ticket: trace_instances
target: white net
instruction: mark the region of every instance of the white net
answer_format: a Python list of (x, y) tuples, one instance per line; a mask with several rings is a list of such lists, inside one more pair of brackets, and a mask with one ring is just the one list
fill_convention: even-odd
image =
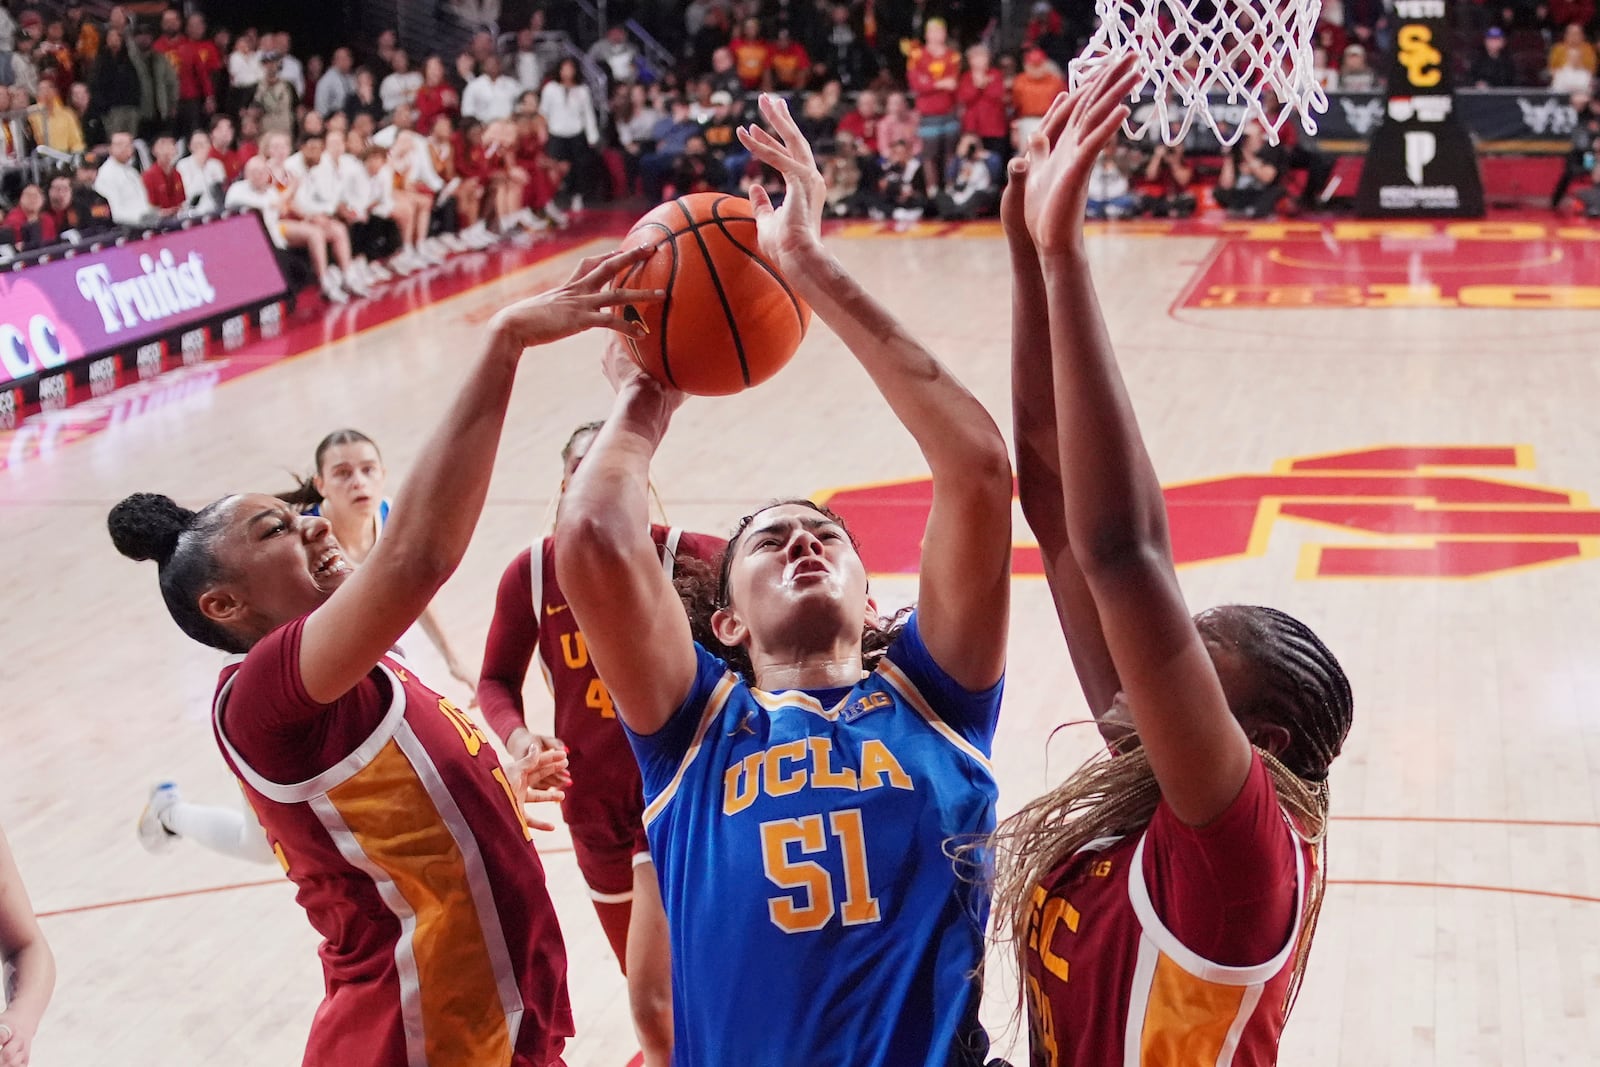
[[(1103, 65), (1132, 50), (1144, 77), (1134, 91), (1133, 113), (1124, 126), (1131, 137), (1143, 140), (1153, 132), (1169, 145), (1183, 141), (1198, 116), (1226, 147), (1237, 142), (1251, 119), (1261, 122), (1271, 143), (1277, 143), (1280, 127), (1295, 115), (1309, 135), (1317, 132), (1313, 114), (1325, 111), (1329, 103), (1314, 71), (1313, 42), (1320, 11), (1319, 0), (1095, 0), (1099, 26), (1083, 53), (1069, 64), (1068, 80), (1074, 89)], [(1213, 112), (1213, 103), (1227, 118)]]

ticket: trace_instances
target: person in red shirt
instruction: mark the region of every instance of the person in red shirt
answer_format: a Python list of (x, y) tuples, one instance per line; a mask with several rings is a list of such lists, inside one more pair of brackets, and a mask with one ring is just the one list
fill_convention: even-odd
[(934, 18), (925, 22), (924, 45), (913, 52), (907, 62), (907, 83), (915, 97), (914, 106), (919, 118), (919, 137), (922, 143), (921, 155), (927, 195), (931, 198), (935, 195), (960, 135), (961, 126), (957, 111), (957, 91), (959, 86), (960, 56), (948, 46), (946, 24), (942, 19)]
[(744, 88), (751, 91), (763, 88), (766, 84), (770, 71), (772, 52), (772, 45), (762, 37), (760, 19), (752, 17), (746, 19), (742, 25), (740, 33), (731, 40), (728, 46), (735, 59), (735, 70)]
[(431, 130), (436, 118), (441, 115), (449, 117), (452, 123), (459, 119), (459, 94), (447, 80), (444, 62), (437, 56), (430, 56), (424, 61), (423, 74), (423, 84), (418, 90), (414, 105), (417, 112), (417, 128)]
[(59, 234), (55, 218), (45, 210), (45, 196), (38, 184), (28, 184), (20, 193), (17, 205), (0, 221), (0, 225), (12, 231), (15, 245), (23, 249), (34, 249), (53, 243)]
[(1233, 605), (1190, 616), (1175, 573), (1161, 486), (1148, 457), (1116, 363), (1082, 250), (1085, 196), (1096, 159), (1114, 139), (1137, 76), (1130, 56), (1054, 107), (1026, 158), (1014, 161), (1001, 212), (1014, 271), (1013, 398), (1021, 506), (1039, 542), (1071, 658), (1112, 754), (1091, 762), (1002, 824), (992, 839), (998, 866), (993, 909), (1000, 929), (1009, 931), (1022, 967), (1034, 1063), (1074, 1067), (1168, 1063), (1270, 1066), (1303, 973), (1323, 892), (1322, 845), (1328, 817), (1327, 775), (1352, 723), (1351, 686), (1333, 654), (1304, 623), (1271, 608)]
[(991, 58), (987, 46), (978, 43), (967, 50), (967, 69), (961, 75), (957, 91), (957, 98), (961, 111), (961, 130), (979, 137), (988, 151), (1004, 158), (1011, 156), (1007, 110), (1007, 94), (1003, 76), (991, 66)]
[(224, 59), (214, 43), (208, 36), (204, 17), (198, 14), (190, 15), (185, 26), (186, 34), (179, 36), (180, 17), (176, 10), (168, 9), (162, 16), (163, 35), (153, 44), (153, 50), (163, 55), (172, 65), (178, 76), (178, 96), (176, 118), (179, 135), (185, 137), (194, 130), (203, 126), (208, 116), (216, 111), (215, 83), (218, 73), (224, 69)]
[(769, 53), (769, 68), (771, 73), (772, 87), (780, 91), (800, 91), (805, 89), (810, 75), (811, 61), (809, 55), (803, 45), (794, 39), (788, 26), (780, 26)]
[(855, 108), (841, 119), (837, 130), (837, 134), (849, 134), (860, 144), (874, 151), (878, 142), (878, 125), (881, 112), (881, 107), (877, 94), (871, 90), (863, 90), (857, 95)]
[(323, 942), (319, 953), (327, 991), (310, 1026), (305, 1063), (402, 1067), (423, 1062), (557, 1067), (573, 1027), (567, 992), (565, 948), (523, 803), (560, 798), (565, 755), (545, 751), (505, 768), (475, 721), (425, 685), (393, 648), (461, 561), (482, 512), (519, 362), (525, 352), (602, 324), (634, 337), (640, 332), (611, 311), (614, 305), (661, 298), (657, 291), (607, 289), (615, 276), (649, 256), (641, 250), (587, 258), (563, 286), (506, 307), (491, 320), (487, 343), (397, 497), (383, 535), (360, 568), (351, 567), (324, 517), (304, 515), (272, 494), (231, 494), (194, 513), (161, 494), (138, 493), (121, 500), (107, 516), (112, 543), (127, 558), (157, 562), (162, 597), (175, 623), (192, 639), (233, 656), (221, 670), (212, 715), (213, 734)]
[(163, 216), (173, 216), (184, 205), (186, 198), (184, 183), (176, 169), (177, 151), (176, 140), (170, 136), (164, 135), (157, 138), (152, 146), (154, 164), (143, 173), (142, 177), (151, 205), (160, 211)]
[[(485, 651), (478, 693), (486, 719), (514, 758), (549, 749), (565, 750), (572, 782), (562, 803), (563, 817), (570, 828), (577, 860), (602, 927), (628, 980), (633, 1016), (647, 1067), (663, 1067), (670, 1062), (672, 1042), (670, 960), (664, 911), (643, 825), (643, 789), (638, 768), (607, 689), (595, 670), (555, 577), (555, 541), (542, 536), (513, 560), (501, 580)], [(664, 567), (671, 573), (679, 560), (693, 558), (715, 568), (726, 545), (722, 539), (655, 524), (651, 533)], [(535, 656), (554, 703), (553, 737), (531, 731), (522, 691)], [(563, 449), (563, 491), (603, 424), (596, 422), (579, 426)]]

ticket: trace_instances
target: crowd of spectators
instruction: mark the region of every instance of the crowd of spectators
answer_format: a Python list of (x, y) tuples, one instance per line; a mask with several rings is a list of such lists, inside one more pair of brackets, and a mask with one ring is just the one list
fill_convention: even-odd
[[(635, 13), (650, 33), (642, 38), (619, 20), (592, 40), (548, 24), (555, 2), (519, 27), (474, 27), (466, 48), (412, 58), (392, 30), (325, 56), (297, 53), (289, 32), (259, 28), (217, 29), (172, 7), (151, 18), (114, 6), (102, 23), (78, 5), (43, 8), (0, 2), (0, 193), (9, 211), (0, 222), (0, 244), (29, 247), (105, 226), (149, 226), (177, 216), (242, 206), (260, 211), (280, 248), (296, 250), (330, 300), (341, 300), (509, 233), (557, 227), (588, 204), (714, 190), (742, 192), (759, 183), (781, 195), (781, 182), (742, 148), (734, 129), (754, 119), (758, 91), (788, 94), (829, 179), (828, 210), (837, 217), (966, 219), (995, 213), (1008, 158), (1033, 130), (1064, 84), (1063, 69), (1094, 27), (1087, 0), (1036, 0), (1022, 25), (1001, 26), (1002, 5), (974, 0), (709, 0), (607, 5), (614, 20)], [(1332, 169), (1326, 159), (1291, 141), (1273, 146), (1252, 129), (1229, 154), (1195, 160), (1180, 147), (1121, 144), (1096, 172), (1090, 210), (1103, 217), (1194, 212), (1207, 185), (1226, 209), (1251, 218), (1277, 211), (1302, 171), (1301, 198), (1315, 199)], [(1466, 85), (1537, 84), (1586, 97), (1595, 72), (1594, 0), (1505, 4), (1457, 3), (1459, 74)], [(1325, 0), (1317, 33), (1318, 68), (1330, 88), (1380, 90), (1394, 22), (1382, 0)], [(22, 187), (42, 157), (51, 165), (38, 186)]]

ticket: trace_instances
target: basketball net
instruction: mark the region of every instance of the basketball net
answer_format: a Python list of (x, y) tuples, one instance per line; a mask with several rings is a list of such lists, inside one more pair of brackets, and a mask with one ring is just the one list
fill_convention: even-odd
[[(1072, 89), (1127, 51), (1136, 53), (1143, 78), (1134, 91), (1134, 112), (1123, 125), (1129, 137), (1142, 141), (1154, 128), (1167, 145), (1181, 144), (1198, 116), (1226, 147), (1238, 141), (1252, 118), (1263, 125), (1268, 140), (1276, 145), (1281, 126), (1295, 114), (1308, 135), (1317, 132), (1313, 112), (1326, 112), (1328, 101), (1314, 74), (1313, 45), (1321, 0), (1203, 0), (1197, 10), (1188, 5), (1195, 0), (1095, 0), (1098, 28), (1081, 55), (1069, 63), (1068, 79)], [(1210, 109), (1211, 97), (1221, 97), (1233, 109), (1244, 108), (1240, 122), (1220, 122)], [(1268, 93), (1276, 100), (1263, 103)], [(1138, 106), (1147, 99), (1154, 106)]]

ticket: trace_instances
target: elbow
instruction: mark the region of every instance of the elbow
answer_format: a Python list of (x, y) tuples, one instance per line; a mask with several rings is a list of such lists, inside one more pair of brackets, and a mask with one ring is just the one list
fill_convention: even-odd
[[(557, 581), (570, 596), (592, 587), (599, 576), (626, 566), (632, 541), (637, 539), (637, 532), (623, 531), (611, 517), (580, 507), (564, 507), (556, 525), (555, 538), (560, 549), (556, 554)], [(569, 500), (573, 505), (580, 502)]]

